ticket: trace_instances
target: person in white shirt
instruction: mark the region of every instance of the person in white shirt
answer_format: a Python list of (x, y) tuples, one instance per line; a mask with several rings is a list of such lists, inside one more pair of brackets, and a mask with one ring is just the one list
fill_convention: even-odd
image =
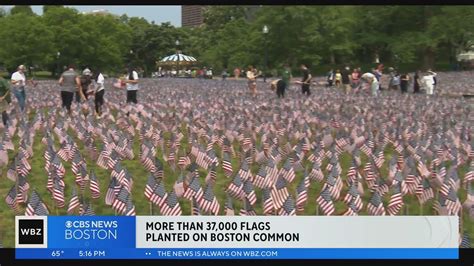
[(102, 73), (98, 70), (96, 70), (96, 74), (94, 79), (95, 81), (95, 97), (94, 97), (96, 116), (100, 117), (102, 113), (102, 107), (104, 103), (104, 98), (105, 89), (104, 85), (105, 79)]
[(125, 81), (126, 85), (127, 93), (127, 103), (133, 103), (137, 104), (137, 92), (139, 88), (138, 83), (139, 78), (138, 73), (133, 69), (135, 68), (130, 67)]
[(255, 97), (257, 93), (257, 88), (256, 79), (255, 70), (253, 66), (248, 67), (248, 71), (246, 73), (248, 84), (249, 89), (252, 95), (253, 96)]
[(24, 73), (26, 69), (24, 65), (20, 65), (19, 67), (18, 65), (17, 71), (13, 73), (11, 77), (12, 91), (16, 98), (17, 98), (20, 108), (21, 112), (23, 112), (25, 108), (26, 98), (25, 90), (26, 82), (26, 78), (25, 73)]
[(361, 80), (362, 80), (369, 84), (371, 90), (372, 96), (378, 96), (379, 92), (379, 83), (376, 77), (373, 73), (367, 72), (361, 76)]
[(426, 92), (428, 95), (432, 95), (434, 94), (434, 90), (436, 82), (435, 83), (435, 78), (437, 74), (437, 73), (434, 72), (430, 70), (428, 70), (428, 75), (424, 76), (425, 83), (427, 90), (426, 88)]

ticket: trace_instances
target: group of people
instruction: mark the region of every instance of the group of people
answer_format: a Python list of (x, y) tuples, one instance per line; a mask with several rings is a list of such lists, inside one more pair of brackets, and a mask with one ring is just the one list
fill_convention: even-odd
[[(380, 64), (370, 72), (363, 74), (360, 67), (354, 68), (352, 72), (350, 72), (350, 68), (346, 66), (342, 72), (338, 68), (335, 72), (332, 68), (326, 75), (327, 81), (327, 87), (332, 87), (334, 85), (339, 88), (342, 84), (345, 88), (346, 93), (349, 93), (353, 89), (357, 90), (364, 88), (364, 84), (369, 85), (372, 95), (377, 96), (382, 89), (381, 80), (383, 74), (384, 68), (383, 64)], [(433, 95), (437, 82), (436, 78), (437, 74), (429, 69), (426, 75), (422, 76), (420, 71), (416, 71), (413, 78), (413, 93), (420, 93), (422, 88), (424, 87), (427, 95)], [(389, 77), (388, 89), (392, 90), (400, 91), (407, 94), (411, 80), (410, 74), (406, 73), (400, 74), (397, 70), (390, 66), (389, 71)]]
[[(60, 95), (63, 107), (71, 114), (71, 106), (74, 99), (79, 103), (86, 101), (91, 97), (94, 97), (95, 109), (95, 113), (97, 117), (101, 116), (104, 103), (105, 85), (105, 78), (101, 71), (96, 69), (94, 74), (87, 66), (80, 75), (76, 70), (74, 66), (70, 65), (61, 75), (58, 82), (60, 86)], [(0, 111), (2, 115), (3, 126), (7, 127), (9, 119), (7, 112), (8, 107), (11, 102), (11, 93), (16, 97), (19, 107), (20, 112), (24, 113), (26, 106), (26, 97), (25, 88), (28, 84), (32, 84), (35, 88), (37, 84), (34, 80), (27, 80), (25, 73), (26, 69), (24, 65), (20, 65), (17, 69), (11, 76), (10, 82), (2, 77), (0, 77)], [(127, 89), (127, 103), (138, 103), (137, 96), (139, 75), (137, 71), (130, 67), (126, 74), (119, 79), (119, 87)]]
[(94, 74), (87, 66), (83, 71), (81, 75), (77, 73), (73, 65), (70, 65), (61, 75), (59, 79), (60, 92), (62, 103), (62, 107), (67, 109), (70, 114), (71, 110), (71, 105), (74, 99), (74, 94), (77, 103), (83, 102), (88, 100), (90, 96), (94, 96), (96, 116), (100, 116), (102, 107), (104, 100), (105, 87), (104, 85), (105, 79), (102, 73), (97, 69)]
[[(67, 109), (70, 114), (71, 110), (71, 105), (75, 94), (78, 103), (88, 100), (90, 96), (94, 96), (95, 109), (96, 115), (99, 118), (102, 114), (102, 107), (104, 103), (105, 85), (105, 78), (101, 71), (97, 69), (94, 74), (89, 68), (85, 68), (80, 76), (75, 70), (73, 65), (70, 65), (67, 70), (63, 72), (59, 80), (59, 84), (61, 88), (62, 107)], [(126, 103), (138, 103), (137, 94), (139, 87), (139, 76), (137, 71), (130, 66), (113, 86), (117, 88), (126, 88), (127, 93), (126, 98)]]
[[(270, 85), (271, 90), (276, 91), (277, 97), (280, 98), (284, 98), (285, 92), (288, 88), (293, 78), (289, 64), (285, 64), (281, 72), (280, 78), (272, 81)], [(301, 90), (302, 94), (308, 96), (311, 94), (310, 87), (313, 78), (306, 64), (301, 64), (300, 68), (302, 72), (302, 80), (294, 82), (301, 85)], [(253, 66), (250, 66), (247, 72), (248, 85), (251, 92), (254, 97), (257, 89), (256, 84), (256, 76)]]

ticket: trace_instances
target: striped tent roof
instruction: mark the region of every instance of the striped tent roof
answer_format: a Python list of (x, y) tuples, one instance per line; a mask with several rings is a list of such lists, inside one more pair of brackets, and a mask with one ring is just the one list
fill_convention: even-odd
[(177, 62), (177, 61), (185, 63), (187, 62), (192, 63), (198, 62), (197, 61), (194, 57), (182, 54), (175, 54), (167, 56), (160, 60), (160, 63)]

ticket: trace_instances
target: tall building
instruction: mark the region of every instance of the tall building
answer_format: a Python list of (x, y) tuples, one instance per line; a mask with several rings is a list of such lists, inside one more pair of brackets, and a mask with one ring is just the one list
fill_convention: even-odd
[(181, 8), (181, 23), (182, 27), (197, 27), (202, 25), (203, 23), (203, 13), (205, 6), (197, 5), (182, 5)]

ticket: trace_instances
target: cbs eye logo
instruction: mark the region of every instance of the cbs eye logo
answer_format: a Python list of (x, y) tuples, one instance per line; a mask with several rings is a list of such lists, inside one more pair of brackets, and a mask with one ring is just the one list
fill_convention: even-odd
[(16, 217), (16, 248), (33, 248), (46, 247), (47, 241), (46, 223), (47, 223), (46, 217), (38, 216), (34, 217)]

